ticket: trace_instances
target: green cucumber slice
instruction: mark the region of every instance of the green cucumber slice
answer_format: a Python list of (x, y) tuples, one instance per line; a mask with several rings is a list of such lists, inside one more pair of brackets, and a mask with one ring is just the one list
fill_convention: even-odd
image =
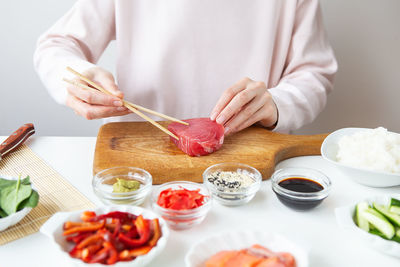
[(400, 227), (400, 215), (399, 215), (395, 213), (390, 212), (389, 208), (388, 208), (383, 205), (377, 204), (378, 203), (373, 203), (373, 207), (379, 212), (384, 215), (387, 219), (395, 225)]
[(358, 226), (360, 228), (368, 232), (370, 229), (368, 221), (363, 218), (362, 214), (365, 210), (369, 208), (369, 204), (366, 202), (361, 202), (356, 205), (356, 212), (355, 217), (356, 223)]
[(400, 215), (400, 200), (393, 198), (391, 198), (390, 202), (390, 206), (389, 211)]
[(391, 208), (393, 206), (400, 207), (400, 200), (393, 198), (391, 198), (390, 204)]
[(397, 231), (396, 234), (392, 239), (389, 239), (379, 231), (375, 229), (372, 229), (368, 232), (371, 234), (373, 234), (379, 236), (384, 239), (387, 240), (394, 241), (400, 243), (400, 236), (397, 235)]
[(400, 215), (400, 207), (394, 206), (390, 206), (389, 211), (396, 214)]
[(387, 240), (388, 240), (385, 235), (380, 232), (380, 231), (376, 229), (372, 229), (368, 232), (370, 233), (381, 237)]
[(362, 214), (362, 217), (375, 227), (379, 232), (383, 234), (385, 238), (390, 239), (395, 235), (395, 229), (394, 227), (385, 217), (375, 210), (371, 208), (367, 208)]

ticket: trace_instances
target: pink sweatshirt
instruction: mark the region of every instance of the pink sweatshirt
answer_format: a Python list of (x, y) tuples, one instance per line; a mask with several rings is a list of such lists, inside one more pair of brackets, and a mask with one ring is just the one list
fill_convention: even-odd
[[(117, 54), (116, 78), (120, 90), (124, 92), (126, 100), (181, 119), (208, 116), (223, 91), (244, 77), (265, 82), (278, 108), (279, 118), (275, 131), (288, 132), (312, 121), (325, 106), (328, 92), (332, 89), (332, 80), (338, 66), (324, 31), (318, 0), (119, 0), (79, 0), (66, 15), (40, 37), (34, 57), (34, 65), (42, 81), (57, 102), (65, 103), (67, 85), (60, 79), (71, 76), (64, 68), (70, 66), (80, 71), (94, 66), (110, 42), (116, 40)], [(141, 120), (134, 113), (126, 116), (109, 118), (105, 121), (124, 121)]]

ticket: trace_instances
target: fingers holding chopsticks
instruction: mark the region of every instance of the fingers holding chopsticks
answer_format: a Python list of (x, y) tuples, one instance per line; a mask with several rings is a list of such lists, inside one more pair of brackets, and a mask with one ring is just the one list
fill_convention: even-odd
[[(86, 99), (88, 102), (88, 95), (84, 95), (81, 99), (72, 94), (78, 92), (73, 89), (68, 90), (71, 94), (68, 95), (67, 105), (72, 107), (76, 113), (80, 114), (86, 118), (91, 119), (114, 116), (124, 115), (131, 111), (172, 137), (179, 140), (177, 136), (167, 129), (143, 113), (138, 109), (185, 125), (188, 125), (188, 123), (166, 115), (140, 106), (127, 101), (123, 99), (123, 95), (119, 93), (112, 76), (107, 72), (103, 75), (99, 75), (96, 80), (93, 80), (93, 75), (89, 77), (90, 71), (83, 74), (80, 73), (70, 67), (65, 68), (79, 78), (79, 80), (71, 80), (63, 78), (64, 81), (73, 86), (87, 91), (93, 93), (94, 88), (107, 95), (113, 97), (120, 94), (123, 106), (114, 107), (120, 104), (116, 102), (112, 102), (114, 106), (112, 110), (109, 106), (98, 107), (102, 106), (84, 102), (82, 98)], [(97, 98), (89, 98), (94, 102), (102, 102)], [(111, 88), (112, 92), (106, 89), (104, 85), (108, 85)], [(122, 111), (125, 107), (130, 111)], [(81, 80), (87, 83), (82, 85)], [(101, 73), (102, 69), (96, 73)], [(115, 112), (115, 107), (119, 112)]]
[[(67, 88), (68, 95), (66, 104), (73, 109), (76, 113), (89, 120), (115, 116), (122, 116), (131, 113), (123, 104), (122, 100), (123, 94), (118, 88), (111, 73), (108, 72), (98, 67), (94, 67), (84, 72), (84, 75), (108, 90), (112, 95), (105, 94), (93, 88), (83, 89), (77, 86), (69, 85)], [(73, 81), (73, 82), (85, 85), (89, 85), (77, 77)]]
[(98, 105), (89, 104), (76, 97), (72, 95), (68, 95), (67, 98), (66, 104), (73, 109), (75, 113), (89, 120), (97, 119), (115, 116), (122, 116), (131, 113), (131, 111), (124, 107), (114, 107), (110, 106)]

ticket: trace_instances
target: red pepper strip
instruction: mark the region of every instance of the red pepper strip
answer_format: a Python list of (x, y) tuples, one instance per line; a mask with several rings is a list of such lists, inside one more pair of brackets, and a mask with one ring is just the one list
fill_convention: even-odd
[(129, 231), (132, 229), (133, 225), (124, 224), (123, 226), (122, 224), (122, 228), (123, 230), (128, 232)]
[(134, 239), (138, 238), (139, 235), (137, 230), (136, 227), (132, 227), (125, 235), (126, 237), (130, 237), (128, 238)]
[(101, 221), (103, 222), (97, 222), (89, 224), (91, 225), (77, 226), (64, 231), (63, 234), (64, 236), (76, 233), (84, 232), (95, 231), (100, 229), (104, 227), (105, 224), (105, 220)]
[(140, 237), (139, 239), (132, 239), (121, 233), (119, 233), (118, 237), (120, 241), (127, 245), (131, 247), (136, 247), (140, 246), (144, 244), (149, 240), (150, 236), (150, 225), (149, 220), (144, 219), (141, 214), (140, 216), (138, 216), (135, 222), (136, 227)]
[(75, 235), (71, 235), (67, 237), (66, 238), (67, 241), (71, 242), (71, 241), (75, 243), (76, 244), (80, 243), (82, 240), (93, 234), (92, 232), (81, 232), (83, 233), (79, 233)]
[(114, 231), (115, 227), (116, 227), (116, 223), (106, 223), (105, 227), (107, 230)]
[(69, 253), (70, 256), (74, 258), (81, 258), (81, 253), (82, 251), (77, 247), (79, 246), (75, 246)]
[(97, 252), (96, 253), (89, 262), (90, 263), (103, 263), (106, 259), (109, 253), (109, 248), (105, 247), (104, 247)]
[(147, 254), (152, 248), (151, 246), (144, 246), (142, 247), (141, 247), (129, 250), (122, 250), (124, 251), (120, 252), (119, 257), (121, 260), (130, 260), (136, 257)]
[(90, 245), (95, 244), (99, 241), (103, 241), (104, 240), (102, 235), (98, 233), (93, 235), (92, 235), (83, 240), (76, 246), (78, 249), (82, 249)]
[(102, 220), (107, 218), (111, 218), (120, 219), (121, 221), (121, 223), (126, 223), (124, 222), (134, 220), (138, 217), (137, 216), (130, 213), (118, 211), (114, 211), (106, 214), (100, 215), (93, 218), (92, 217), (92, 221), (97, 221)]
[(69, 242), (73, 242), (73, 239), (77, 237), (79, 234), (75, 235), (71, 235), (67, 237), (66, 238), (67, 241)]
[(81, 216), (81, 220), (85, 222), (89, 222), (93, 219), (92, 218), (96, 217), (96, 213), (92, 211), (84, 211)]
[(117, 262), (119, 258), (118, 255), (118, 253), (116, 249), (111, 242), (105, 242), (103, 243), (104, 247), (109, 249), (109, 256), (107, 260), (106, 259), (106, 264), (111, 265)]
[(112, 236), (114, 240), (118, 235), (121, 229), (121, 223), (119, 219), (117, 219), (115, 223), (115, 226)]
[(81, 257), (80, 257), (83, 261), (87, 262), (91, 261), (94, 254), (102, 248), (101, 244), (94, 244), (87, 247), (82, 250)]
[(76, 222), (68, 221), (66, 222), (65, 222), (63, 226), (63, 230), (67, 230), (74, 227), (83, 226), (91, 225), (93, 223), (83, 222)]
[(151, 221), (151, 224), (153, 232), (152, 238), (149, 240), (148, 245), (152, 247), (154, 247), (157, 243), (161, 236), (161, 229), (159, 224), (159, 220), (156, 218)]

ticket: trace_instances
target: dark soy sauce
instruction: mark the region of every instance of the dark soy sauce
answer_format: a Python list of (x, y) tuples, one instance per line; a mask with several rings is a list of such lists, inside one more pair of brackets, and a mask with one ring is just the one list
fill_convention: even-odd
[(291, 177), (293, 178), (288, 178), (283, 180), (279, 182), (279, 186), (288, 190), (299, 192), (307, 193), (318, 192), (324, 189), (323, 186), (316, 182), (312, 180), (305, 178), (295, 177)]
[[(283, 180), (278, 183), (279, 186), (285, 189), (296, 192), (305, 193), (313, 193), (321, 191), (325, 188), (322, 185), (315, 181), (306, 178), (296, 177), (292, 177)], [(312, 199), (314, 198), (306, 199), (301, 199), (284, 195), (279, 192), (275, 192), (277, 195), (279, 200), (284, 204), (289, 207), (293, 209), (300, 210), (307, 210), (315, 207), (321, 203), (323, 199)]]

